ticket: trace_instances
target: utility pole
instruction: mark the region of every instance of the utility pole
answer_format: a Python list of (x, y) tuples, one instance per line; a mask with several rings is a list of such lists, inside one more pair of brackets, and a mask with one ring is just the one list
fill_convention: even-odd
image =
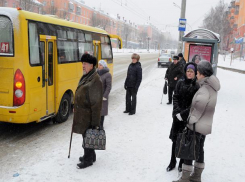
[[(182, 52), (183, 47), (182, 38), (184, 34), (184, 31), (179, 31), (179, 38), (178, 49), (178, 53)], [(185, 19), (186, 5), (186, 0), (182, 0), (181, 6), (181, 10), (180, 17), (181, 19)]]

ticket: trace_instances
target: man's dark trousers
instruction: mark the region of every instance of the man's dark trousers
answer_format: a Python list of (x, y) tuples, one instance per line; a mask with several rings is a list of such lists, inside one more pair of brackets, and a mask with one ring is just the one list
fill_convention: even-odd
[(126, 95), (126, 111), (131, 112), (129, 113), (135, 114), (136, 110), (136, 106), (137, 98), (136, 99), (137, 93), (137, 89), (133, 88), (127, 88)]
[(168, 95), (169, 103), (172, 103), (172, 99), (174, 90), (176, 88), (172, 87), (168, 87)]

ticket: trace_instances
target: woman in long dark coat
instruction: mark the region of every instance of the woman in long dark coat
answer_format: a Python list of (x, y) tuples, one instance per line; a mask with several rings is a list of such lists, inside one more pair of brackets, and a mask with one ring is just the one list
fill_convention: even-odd
[(108, 101), (109, 95), (111, 88), (112, 81), (112, 77), (107, 66), (107, 64), (104, 60), (100, 60), (98, 65), (98, 69), (97, 71), (101, 78), (102, 83), (103, 87), (103, 100), (102, 104), (101, 117), (100, 126), (103, 130), (104, 126), (103, 125), (104, 123), (104, 118), (107, 114), (108, 116)]
[[(172, 114), (173, 120), (172, 126), (169, 138), (172, 140), (172, 149), (171, 160), (169, 166), (167, 167), (167, 171), (170, 171), (175, 168), (176, 163), (175, 150), (176, 142), (178, 133), (182, 131), (185, 128), (187, 119), (190, 111), (190, 108), (192, 100), (195, 94), (199, 88), (198, 84), (196, 84), (196, 81), (197, 67), (195, 63), (190, 62), (185, 65), (184, 70), (186, 74), (185, 74), (183, 79), (179, 80), (176, 85), (174, 92), (173, 101), (173, 110)], [(178, 171), (182, 171), (182, 163), (185, 162), (181, 159), (179, 163)]]

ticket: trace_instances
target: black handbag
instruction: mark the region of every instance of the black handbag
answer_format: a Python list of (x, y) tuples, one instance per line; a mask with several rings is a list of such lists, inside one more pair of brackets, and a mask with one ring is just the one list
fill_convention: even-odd
[(176, 143), (175, 154), (177, 158), (180, 158), (186, 160), (197, 160), (199, 156), (200, 143), (201, 135), (196, 134), (195, 129), (195, 123), (193, 126), (194, 129), (192, 133), (191, 130), (190, 130), (186, 128), (182, 131), (184, 132), (178, 134)]
[(85, 135), (84, 139), (83, 140), (83, 147), (85, 148), (97, 150), (105, 150), (106, 148), (106, 137), (105, 130), (101, 129), (87, 129)]
[(164, 88), (163, 87), (163, 92), (166, 96), (167, 92), (167, 81), (165, 81)]

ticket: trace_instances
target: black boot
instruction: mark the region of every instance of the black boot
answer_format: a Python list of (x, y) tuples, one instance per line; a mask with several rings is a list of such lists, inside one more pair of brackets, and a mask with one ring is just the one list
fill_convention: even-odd
[(178, 167), (178, 171), (181, 172), (182, 172), (182, 165), (184, 161), (183, 159), (180, 159)]
[[(94, 150), (93, 151), (93, 162), (96, 162), (96, 154)], [(80, 157), (79, 156), (79, 160), (80, 162), (84, 161), (84, 156)]]
[(174, 169), (176, 165), (176, 161), (173, 161), (171, 160), (169, 165), (166, 170), (168, 171), (166, 172), (168, 172)]
[(168, 171), (166, 172), (168, 172), (174, 169), (176, 165), (176, 161), (175, 152), (176, 142), (173, 142), (172, 144), (171, 159), (170, 163), (166, 170)]
[(92, 160), (88, 161), (89, 160), (83, 160), (81, 163), (77, 164), (77, 168), (80, 169), (82, 169), (93, 165), (93, 161)]
[[(95, 152), (93, 149), (86, 149), (85, 147), (84, 152), (84, 156), (82, 158), (81, 163), (77, 164), (77, 168), (80, 169), (82, 169), (93, 165), (94, 156)], [(80, 158), (79, 159), (80, 161)]]
[[(84, 160), (84, 156), (80, 156), (82, 157), (79, 157), (79, 161), (82, 162)], [(93, 157), (93, 162), (96, 162), (96, 154), (94, 154)]]

